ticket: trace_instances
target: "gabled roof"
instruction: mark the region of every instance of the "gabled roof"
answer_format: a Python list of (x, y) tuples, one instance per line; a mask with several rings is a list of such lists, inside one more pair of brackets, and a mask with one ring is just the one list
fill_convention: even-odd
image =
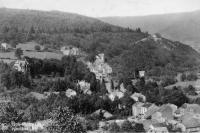
[(185, 103), (182, 107), (185, 111), (186, 112), (191, 112), (200, 114), (200, 105), (196, 104), (189, 104)]
[(154, 104), (152, 104), (148, 109), (146, 113), (145, 114), (144, 118), (148, 118), (149, 117), (159, 110), (159, 107)]
[(162, 105), (158, 111), (161, 112), (163, 117), (169, 120), (175, 119), (174, 118), (174, 113), (177, 109), (177, 106), (172, 104), (164, 104), (166, 105)]
[(112, 114), (105, 110), (99, 109), (97, 110), (93, 113), (90, 115), (100, 115), (101, 110), (103, 114), (103, 115), (105, 118), (109, 118), (113, 116)]
[(184, 124), (186, 128), (193, 128), (200, 127), (200, 114), (196, 114), (187, 112), (188, 113), (186, 113), (180, 118), (183, 124), (183, 126)]

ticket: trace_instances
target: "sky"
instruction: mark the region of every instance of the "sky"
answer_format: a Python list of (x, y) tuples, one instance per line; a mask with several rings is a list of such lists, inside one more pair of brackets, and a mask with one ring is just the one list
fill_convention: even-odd
[(12, 8), (23, 9), (32, 9), (49, 11), (54, 10), (62, 11), (67, 12), (76, 13), (88, 16), (95, 17), (117, 16), (139, 16), (155, 14), (164, 14), (168, 13), (185, 12), (197, 10), (200, 10), (200, 0), (0, 0), (0, 7)]

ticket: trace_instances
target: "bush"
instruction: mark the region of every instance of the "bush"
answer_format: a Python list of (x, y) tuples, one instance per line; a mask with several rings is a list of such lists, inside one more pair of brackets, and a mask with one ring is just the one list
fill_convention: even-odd
[(86, 125), (86, 129), (92, 131), (97, 130), (99, 127), (99, 121), (95, 120), (90, 120), (88, 121), (87, 121)]
[(135, 128), (135, 132), (145, 132), (143, 124), (136, 124), (134, 128)]
[(120, 127), (116, 124), (118, 123), (113, 122), (115, 123), (111, 123), (109, 126), (109, 131), (114, 132), (119, 132), (120, 131)]
[(197, 75), (195, 73), (191, 73), (187, 75), (187, 80), (190, 81), (194, 81), (198, 79)]
[(122, 123), (121, 130), (121, 131), (128, 132), (135, 130), (134, 129), (131, 123), (132, 122), (126, 121), (125, 121)]
[(187, 76), (184, 72), (181, 76), (181, 81), (187, 81), (185, 80), (190, 81), (194, 81), (198, 79), (197, 75), (194, 73), (189, 73)]
[(197, 94), (194, 87), (191, 85), (187, 86), (189, 87), (184, 88), (184, 92), (190, 95), (194, 95), (192, 96), (196, 95), (197, 95)]
[(73, 114), (70, 109), (66, 107), (62, 108), (64, 107), (58, 107), (60, 108), (56, 108), (50, 115), (52, 117), (50, 117), (53, 122), (48, 128), (47, 128), (50, 133), (62, 133), (66, 132), (75, 133), (84, 133), (86, 132), (83, 127), (81, 123), (78, 121), (77, 116)]
[(175, 78), (174, 80), (174, 77), (170, 76), (165, 76), (162, 81), (161, 85), (164, 87), (169, 85), (174, 84), (177, 82)]

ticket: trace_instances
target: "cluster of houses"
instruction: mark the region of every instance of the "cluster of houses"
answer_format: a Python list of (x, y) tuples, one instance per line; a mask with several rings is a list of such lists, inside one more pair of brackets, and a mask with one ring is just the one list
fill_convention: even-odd
[(101, 82), (104, 78), (105, 81), (108, 81), (110, 79), (110, 75), (112, 72), (112, 68), (108, 65), (109, 64), (105, 62), (105, 57), (103, 53), (100, 53), (102, 54), (98, 54), (96, 57), (96, 60), (93, 62), (95, 63), (87, 62), (87, 65), (90, 71), (94, 73), (96, 75), (96, 79), (99, 79)]
[[(131, 116), (126, 119), (114, 120), (102, 121), (100, 122), (101, 128), (102, 124), (104, 127), (106, 124), (110, 124), (114, 122), (121, 126), (123, 122), (128, 120), (128, 121), (140, 124), (142, 124), (145, 130), (145, 132), (150, 133), (168, 133), (171, 131), (178, 132), (184, 132), (188, 133), (193, 132), (200, 132), (200, 105), (196, 104), (185, 104), (178, 108), (176, 105), (170, 104), (165, 104), (161, 106), (158, 106), (152, 103), (147, 103), (146, 100), (145, 96), (139, 93), (135, 93), (130, 97), (135, 100), (135, 104), (132, 105), (132, 116)], [(169, 132), (168, 130), (169, 128), (170, 130)]]
[(81, 54), (81, 52), (77, 47), (71, 46), (64, 46), (62, 47), (61, 47), (60, 51), (65, 55), (69, 56), (70, 55), (77, 56)]

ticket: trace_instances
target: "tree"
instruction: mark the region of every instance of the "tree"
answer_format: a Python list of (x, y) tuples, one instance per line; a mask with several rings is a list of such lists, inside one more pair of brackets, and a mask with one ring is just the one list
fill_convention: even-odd
[(19, 59), (21, 59), (22, 54), (23, 56), (23, 50), (22, 52), (21, 48), (17, 48), (15, 52), (15, 56)]
[(143, 124), (137, 123), (136, 122), (134, 129), (135, 127), (135, 132), (145, 132)]
[(109, 131), (114, 132), (119, 132), (120, 131), (120, 127), (117, 125), (118, 124), (114, 122), (110, 124), (109, 127)]
[(10, 77), (9, 72), (5, 72), (7, 73), (3, 73), (1, 76), (1, 81), (2, 85), (6, 87), (8, 89), (10, 89), (11, 85), (11, 83), (10, 79), (11, 81)]
[(190, 95), (197, 95), (196, 90), (192, 85), (187, 86), (189, 87), (184, 88), (184, 92)]
[(21, 113), (21, 114), (17, 112), (14, 106), (9, 103), (10, 104), (1, 104), (0, 109), (0, 125), (3, 124), (7, 125), (9, 130), (12, 130), (9, 132), (12, 132), (15, 125), (15, 123), (17, 123), (22, 122), (23, 118), (22, 120), (23, 113)]
[(70, 111), (68, 107), (61, 107), (57, 108), (50, 114), (51, 120), (54, 122), (47, 128), (50, 133), (86, 133), (86, 131), (84, 131), (83, 127), (79, 121), (77, 120), (77, 116), (76, 116)]
[(127, 121), (125, 121), (122, 123), (121, 130), (121, 131), (126, 132), (130, 132), (134, 130), (133, 126), (132, 126), (131, 122)]

